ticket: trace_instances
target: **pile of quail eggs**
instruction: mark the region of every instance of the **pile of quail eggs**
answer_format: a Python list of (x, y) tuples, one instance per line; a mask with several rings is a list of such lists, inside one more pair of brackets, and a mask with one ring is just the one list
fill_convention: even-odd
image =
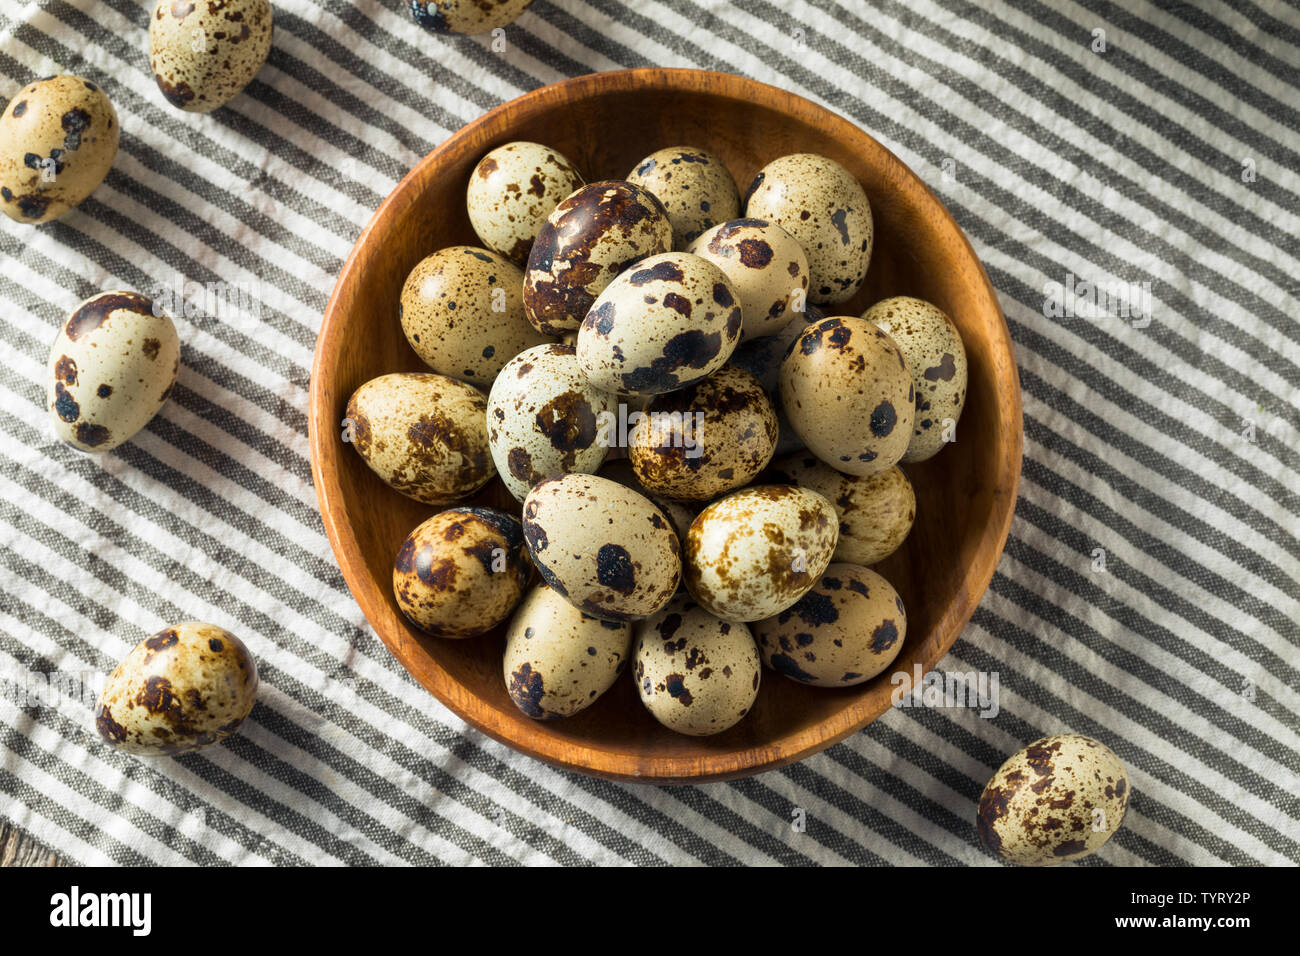
[[(916, 298), (890, 297), (857, 316), (836, 311), (861, 288), (870, 262), (874, 222), (865, 189), (845, 167), (824, 155), (798, 154), (772, 159), (742, 195), (725, 163), (703, 148), (679, 146), (655, 150), (620, 179), (586, 183), (573, 161), (541, 143), (510, 142), (484, 155), (468, 177), (467, 215), (481, 245), (438, 249), (413, 267), (400, 293), (399, 322), (428, 371), (384, 375), (362, 384), (347, 403), (344, 436), (374, 472), (394, 490), (440, 510), (411, 531), (394, 558), (393, 586), (397, 605), (413, 625), (438, 638), (472, 639), (504, 628), (504, 688), (524, 715), (559, 719), (589, 708), (627, 671), (650, 715), (675, 732), (692, 735), (718, 734), (738, 724), (754, 706), (765, 669), (815, 688), (847, 687), (867, 682), (887, 669), (906, 641), (907, 617), (898, 591), (873, 568), (902, 545), (915, 519), (916, 497), (899, 464), (937, 455), (961, 414), (966, 392), (966, 359), (959, 331), (943, 310)], [(497, 476), (521, 505), (521, 515), (465, 503)]]

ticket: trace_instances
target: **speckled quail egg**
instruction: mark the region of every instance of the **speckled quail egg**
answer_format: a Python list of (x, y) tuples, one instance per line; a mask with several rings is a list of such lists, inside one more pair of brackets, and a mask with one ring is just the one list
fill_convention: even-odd
[(808, 260), (800, 244), (780, 226), (758, 219), (734, 219), (709, 229), (689, 245), (688, 251), (715, 264), (725, 272), (739, 294), (742, 311), (742, 342), (778, 333), (788, 325), (805, 305), (809, 282)]
[(598, 619), (584, 613), (544, 583), (530, 591), (508, 626), (503, 670), (509, 696), (524, 714), (535, 719), (551, 719), (570, 716), (593, 704), (615, 681), (628, 664), (633, 631), (629, 623)]
[(355, 391), (346, 407), (342, 436), (382, 480), (400, 493), (430, 505), (450, 504), (475, 492), (495, 474), (489, 448), (486, 426), (486, 397), (471, 385), (434, 373), (393, 373), (370, 380)]
[(820, 687), (842, 687), (860, 684), (882, 673), (896, 659), (906, 637), (906, 619), (903, 604), (895, 589), (880, 574), (859, 565), (832, 562), (811, 590), (790, 607), (774, 616), (751, 625), (765, 664), (794, 681)]
[(607, 433), (615, 398), (591, 386), (578, 365), (573, 346), (555, 343), (530, 347), (506, 364), (488, 396), (487, 417), (489, 443), (496, 468), (508, 490), (521, 502), (537, 481), (573, 472), (594, 473), (604, 460), (613, 437)]
[(883, 560), (899, 548), (913, 527), (916, 510), (916, 497), (910, 482), (897, 465), (871, 476), (860, 477), (843, 474), (808, 454), (794, 454), (773, 461), (770, 472), (774, 477), (816, 491), (833, 504), (839, 518), (839, 537), (834, 560), (854, 564), (871, 565)]
[(676, 534), (662, 511), (645, 497), (609, 479), (587, 474), (570, 474), (541, 481), (529, 493), (523, 505), (524, 534), (532, 557), (543, 579), (559, 594), (590, 615), (613, 620), (633, 620), (651, 615), (665, 604), (677, 590), (681, 569), (680, 545)]
[(733, 177), (719, 158), (702, 149), (678, 146), (659, 150), (642, 160), (627, 177), (627, 181), (646, 189), (657, 197), (664, 206), (673, 229), (673, 249), (683, 250), (703, 232), (716, 224), (739, 216), (740, 196)]
[(120, 130), (115, 109), (103, 90), (94, 82), (72, 75), (60, 75), (34, 82), (12, 96), (0, 120), (0, 209), (17, 222), (33, 224), (55, 220), (89, 196), (105, 178), (118, 152)]
[(472, 35), (490, 33), (495, 29), (505, 27), (519, 18), (533, 0), (408, 0), (408, 10), (415, 22), (427, 31), (438, 34), (453, 34)]
[(601, 293), (584, 319), (578, 334), (577, 357), (584, 372), (597, 387), (624, 395), (652, 395), (672, 391), (708, 376), (726, 362), (740, 340), (741, 312), (737, 294), (724, 273), (711, 263), (687, 253), (671, 252), (651, 257), (620, 275)]
[(243, 91), (261, 69), (271, 49), (273, 15), (270, 0), (158, 0), (150, 24), (150, 64), (158, 88), (172, 105), (186, 111), (204, 113), (221, 107)]
[(572, 164), (558, 151), (537, 143), (518, 141), (497, 147), (481, 159), (470, 176), (466, 204), (471, 225), (484, 245), (521, 265), (525, 264), (535, 239), (548, 217), (559, 203), (583, 185), (583, 179)]
[(782, 363), (780, 385), (782, 404), (790, 423), (806, 446), (822, 461), (847, 474), (865, 476), (883, 471), (900, 461), (912, 434), (915, 391), (903, 354), (888, 335), (869, 322), (857, 317), (832, 317), (805, 328)]
[(949, 420), (954, 428), (961, 415), (967, 391), (967, 360), (960, 333), (949, 317), (937, 307), (921, 299), (899, 296), (878, 302), (863, 313), (863, 318), (874, 323), (890, 335), (904, 355), (915, 385), (915, 410), (912, 435), (902, 462), (923, 461), (937, 454), (949, 440), (945, 435)]
[(118, 750), (141, 756), (169, 756), (201, 749), (235, 733), (255, 705), (259, 679), (254, 659), (244, 644), (230, 632), (213, 624), (191, 621), (171, 626), (138, 643), (106, 680), (95, 710), (96, 729), (104, 740)]
[(549, 340), (528, 323), (522, 304), (522, 271), (507, 259), (489, 250), (468, 246), (456, 246), (437, 251), (417, 264), (406, 279), (400, 294), (399, 317), (409, 345), (433, 371), (462, 380), (483, 389), (489, 388), (503, 365), (521, 351)]
[(722, 621), (688, 598), (678, 597), (654, 616), (634, 626), (633, 673), (643, 705), (661, 724), (679, 733), (700, 737), (720, 733), (737, 724), (750, 710), (759, 692), (761, 668), (754, 640), (746, 624)]
[(812, 588), (830, 562), (836, 546), (838, 524), (833, 506), (816, 492), (788, 485), (761, 485), (742, 489), (709, 505), (695, 519), (687, 536), (683, 565), (685, 584), (696, 601), (716, 616), (730, 622), (750, 622), (770, 617), (788, 608)]
[(580, 188), (557, 205), (542, 226), (530, 252), (525, 272), (524, 301), (529, 320), (543, 334), (557, 336), (578, 329), (597, 297), (616, 276), (644, 258), (670, 250), (673, 230), (661, 203), (648, 191), (624, 181), (601, 181)]
[(757, 174), (747, 192), (745, 216), (774, 222), (793, 236), (804, 248), (810, 269), (809, 298), (819, 304), (839, 304), (851, 298), (861, 287), (869, 265), (874, 233), (872, 213), (865, 191), (851, 173), (836, 161), (816, 154), (804, 153), (784, 156), (768, 164)]
[(769, 463), (776, 445), (778, 423), (774, 407), (756, 377), (728, 364), (708, 378), (684, 388), (652, 399), (630, 435), (629, 457), (639, 482), (652, 492), (672, 498), (700, 501), (710, 500), (749, 483)]
[(436, 514), (418, 525), (404, 541), (394, 562), (393, 586), (399, 609), (414, 625), (437, 637), (459, 639), (479, 636), (505, 620), (522, 598), (531, 568), (519, 520), (508, 514), (491, 508), (463, 506)]
[(629, 459), (607, 459), (598, 471), (599, 475), (619, 483), (644, 496), (661, 509), (668, 518), (680, 542), (684, 541), (697, 512), (696, 508), (685, 502), (671, 499), (652, 493), (641, 484), (636, 475)]
[(46, 396), (56, 436), (85, 452), (105, 452), (129, 440), (147, 424), (164, 405), (174, 385), (179, 370), (180, 346), (175, 326), (166, 315), (156, 314), (152, 300), (135, 292), (105, 292), (82, 302), (63, 324), (51, 348), (48, 364), (50, 378)]
[(1080, 859), (1097, 851), (1121, 828), (1131, 792), (1126, 770), (1117, 755), (1102, 742), (1077, 734), (1058, 734), (1037, 740), (1009, 758), (997, 771), (982, 793), (978, 806), (977, 831), (985, 849), (1005, 861), (1023, 865), (1049, 865)]

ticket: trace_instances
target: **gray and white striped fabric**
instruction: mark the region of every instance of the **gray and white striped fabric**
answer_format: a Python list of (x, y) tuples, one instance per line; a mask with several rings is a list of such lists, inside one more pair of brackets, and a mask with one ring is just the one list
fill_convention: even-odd
[[(974, 838), (974, 802), (1003, 758), (1041, 734), (1073, 729), (1108, 742), (1128, 765), (1135, 793), (1123, 831), (1086, 864), (1300, 864), (1300, 291), (1300, 12), (1274, 0), (1211, 3), (913, 0), (538, 0), (494, 48), (492, 38), (441, 38), (420, 31), (399, 0), (278, 0), (271, 58), (245, 94), (211, 116), (180, 114), (159, 96), (146, 61), (149, 0), (6, 0), (0, 7), (0, 97), (50, 73), (75, 72), (101, 84), (121, 115), (122, 149), (104, 185), (64, 221), (37, 229), (0, 222), (0, 681), (0, 815), (80, 863), (991, 864)], [(989, 592), (941, 671), (998, 673), (996, 715), (963, 706), (895, 709), (846, 742), (787, 769), (732, 783), (660, 790), (602, 782), (539, 765), (466, 727), (410, 679), (373, 634), (346, 591), (322, 529), (309, 472), (306, 406), (314, 337), (336, 273), (374, 209), (410, 167), (459, 126), (524, 91), (579, 73), (649, 64), (741, 72), (824, 103), (880, 138), (937, 191), (971, 238), (1001, 297), (1021, 364), (1025, 411), (1025, 471), (1010, 542)], [(103, 457), (82, 456), (54, 439), (44, 413), (44, 362), (56, 328), (76, 302), (106, 288), (151, 289), (225, 281), (257, 292), (258, 315), (179, 318), (184, 364), (172, 402), (136, 440)], [(260, 660), (265, 685), (253, 717), (229, 744), (176, 760), (143, 763), (99, 746), (78, 680), (108, 671), (145, 634), (196, 617), (240, 633)], [(1150, 290), (1149, 309), (1127, 318), (1093, 316), (1059, 288), (1117, 281)]]

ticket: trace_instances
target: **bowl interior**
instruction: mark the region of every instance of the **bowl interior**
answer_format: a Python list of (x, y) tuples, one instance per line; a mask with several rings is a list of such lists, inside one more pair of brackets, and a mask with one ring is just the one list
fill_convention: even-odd
[[(533, 92), (472, 122), (425, 158), (387, 200), (361, 238), (336, 286), (318, 341), (312, 388), (312, 464), (327, 530), (352, 593), (379, 635), (412, 674), (455, 712), (494, 737), (548, 762), (608, 777), (668, 782), (737, 776), (796, 760), (860, 728), (891, 705), (891, 672), (931, 668), (958, 636), (991, 578), (1008, 530), (1019, 475), (1021, 427), (1018, 381), (1006, 326), (984, 271), (957, 226), (928, 189), (890, 153), (860, 129), (803, 99), (742, 78), (695, 71), (641, 70), (587, 76)], [(623, 678), (587, 711), (563, 721), (535, 722), (520, 713), (507, 696), (501, 671), (502, 631), (469, 641), (436, 640), (413, 629), (398, 612), (391, 590), (392, 560), (408, 531), (435, 511), (388, 489), (341, 440), (342, 411), (351, 392), (373, 376), (423, 367), (404, 339), (396, 314), (400, 289), (408, 272), (421, 258), (446, 245), (479, 244), (465, 215), (464, 192), (470, 171), (485, 151), (517, 139), (547, 143), (571, 159), (589, 181), (624, 177), (645, 154), (670, 145), (702, 146), (722, 158), (743, 191), (764, 163), (790, 152), (816, 152), (834, 158), (859, 177), (871, 201), (877, 234), (866, 285), (852, 301), (829, 314), (857, 314), (880, 298), (897, 294), (917, 295), (942, 307), (960, 328), (970, 361), (968, 397), (955, 442), (927, 463), (906, 467), (918, 497), (916, 525), (902, 549), (876, 568), (897, 587), (909, 612), (906, 642), (893, 668), (867, 684), (838, 690), (810, 689), (767, 670), (755, 708), (736, 728), (711, 738), (689, 738), (665, 730), (643, 710), (630, 679)], [(519, 512), (517, 503), (496, 480), (476, 501)]]

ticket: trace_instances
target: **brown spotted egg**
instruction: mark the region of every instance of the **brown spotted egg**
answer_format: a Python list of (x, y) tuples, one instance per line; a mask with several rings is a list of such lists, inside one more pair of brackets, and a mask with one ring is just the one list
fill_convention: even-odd
[(878, 302), (863, 313), (863, 318), (874, 323), (891, 336), (902, 352), (912, 373), (915, 390), (915, 411), (912, 435), (902, 462), (923, 461), (937, 454), (955, 434), (954, 429), (963, 409), (967, 388), (967, 360), (961, 336), (951, 319), (939, 308), (921, 299), (899, 296)]
[(218, 109), (243, 91), (261, 69), (271, 49), (273, 12), (270, 0), (157, 0), (150, 24), (150, 63), (158, 89), (173, 106), (186, 111), (203, 113)]
[(577, 330), (599, 294), (622, 272), (641, 260), (670, 250), (673, 230), (661, 203), (647, 190), (624, 181), (601, 181), (580, 188), (557, 205), (542, 226), (530, 252), (525, 272), (524, 301), (529, 320), (543, 334), (556, 336)]
[(737, 724), (751, 709), (757, 697), (762, 673), (754, 639), (746, 624), (722, 621), (688, 598), (678, 597), (660, 612), (634, 626), (633, 673), (643, 705), (659, 723), (680, 734), (703, 736), (719, 733)]
[(473, 35), (488, 33), (513, 23), (528, 7), (533, 0), (408, 0), (408, 11), (417, 24), (431, 33)]
[(80, 304), (63, 324), (52, 346), (48, 361), (50, 379), (46, 398), (56, 436), (85, 452), (105, 452), (129, 440), (157, 414), (171, 393), (179, 371), (180, 343), (172, 321), (165, 314), (157, 314), (152, 300), (135, 292), (110, 292), (98, 294)]
[(601, 294), (583, 320), (578, 335), (577, 358), (586, 376), (599, 388), (625, 395), (654, 395), (672, 391), (709, 376), (726, 362), (739, 340), (742, 314), (735, 289), (720, 268), (694, 255), (672, 251), (646, 259), (617, 277)]
[(800, 244), (780, 226), (758, 219), (734, 219), (710, 229), (690, 244), (688, 251), (715, 264), (725, 272), (739, 294), (742, 312), (742, 342), (779, 333), (798, 315), (805, 304), (809, 283), (808, 260)]
[(900, 547), (913, 526), (916, 510), (916, 497), (910, 482), (897, 465), (871, 476), (860, 477), (843, 474), (806, 453), (787, 456), (772, 462), (771, 472), (775, 478), (816, 491), (833, 504), (839, 518), (839, 540), (834, 557), (835, 561), (870, 566), (885, 559)]
[(475, 493), (495, 474), (489, 448), (486, 426), (486, 397), (471, 385), (434, 373), (393, 373), (370, 380), (357, 389), (346, 406), (342, 436), (383, 481), (402, 494), (428, 504), (447, 505)]
[(751, 625), (765, 664), (794, 681), (820, 687), (844, 687), (860, 684), (882, 673), (900, 653), (906, 634), (906, 617), (901, 599), (891, 584), (874, 571), (858, 565), (832, 562), (814, 586), (791, 607), (770, 618)]
[(628, 455), (639, 482), (650, 491), (671, 498), (705, 502), (749, 483), (768, 464), (776, 446), (778, 423), (774, 407), (758, 380), (749, 373), (728, 364), (706, 379), (679, 390), (652, 398), (632, 432)]
[(256, 663), (244, 644), (231, 633), (215, 625), (192, 621), (171, 626), (140, 642), (107, 678), (95, 709), (95, 725), (100, 736), (115, 749), (141, 756), (170, 756), (198, 750), (235, 733), (254, 707), (258, 686)]
[(63, 75), (36, 81), (13, 95), (0, 120), (0, 209), (17, 222), (34, 224), (55, 220), (89, 196), (100, 184), (111, 167), (118, 151), (120, 130), (113, 105), (99, 85), (77, 76)]
[(1003, 861), (1023, 865), (1051, 865), (1083, 858), (1099, 850), (1121, 827), (1130, 797), (1130, 787), (1126, 770), (1117, 755), (1107, 745), (1086, 736), (1071, 733), (1043, 737), (1010, 757), (993, 776), (980, 797), (976, 823), (981, 842), (988, 851)]
[(705, 150), (678, 146), (659, 150), (642, 160), (627, 177), (627, 181), (644, 188), (656, 196), (665, 208), (673, 230), (673, 249), (683, 250), (702, 233), (717, 223), (736, 218), (739, 214), (740, 196), (734, 180), (722, 160)]
[(503, 365), (521, 351), (549, 340), (527, 322), (521, 298), (522, 271), (507, 259), (489, 250), (468, 246), (455, 246), (435, 252), (418, 263), (407, 277), (400, 294), (399, 317), (409, 345), (434, 372), (463, 380), (482, 389), (489, 388)]
[(508, 695), (526, 716), (544, 720), (570, 716), (593, 704), (614, 682), (627, 666), (632, 640), (631, 624), (599, 619), (585, 614), (543, 583), (529, 592), (508, 627), (503, 667)]
[(812, 588), (830, 562), (836, 546), (838, 526), (833, 505), (811, 490), (785, 485), (762, 485), (739, 490), (711, 504), (696, 517), (687, 536), (683, 566), (685, 584), (695, 600), (714, 615), (729, 622), (750, 622), (770, 617), (790, 607)]
[(534, 562), (544, 580), (563, 597), (588, 614), (606, 619), (629, 621), (649, 616), (667, 603), (677, 589), (681, 570), (679, 539), (662, 511), (646, 498), (610, 479), (584, 474), (569, 474), (539, 482), (529, 493), (523, 505), (524, 535)]
[(417, 526), (404, 541), (394, 563), (393, 586), (399, 609), (414, 625), (437, 637), (458, 639), (474, 637), (491, 630), (508, 617), (522, 598), (531, 568), (519, 521), (507, 513), (489, 508), (463, 506), (436, 514)]
[(857, 317), (832, 317), (805, 328), (782, 363), (780, 380), (781, 402), (791, 426), (812, 453), (835, 469), (851, 475), (865, 476), (882, 472), (898, 462), (906, 450), (912, 433), (915, 393), (912, 378), (901, 351), (889, 336), (871, 323)]
[(746, 199), (745, 217), (767, 220), (783, 228), (801, 244), (807, 256), (810, 273), (809, 298), (818, 304), (837, 304), (849, 300), (862, 286), (870, 260), (874, 233), (872, 213), (865, 191), (851, 173), (840, 164), (821, 155), (805, 153), (784, 156), (764, 166), (750, 185)]
[(538, 481), (572, 472), (594, 473), (604, 460), (611, 444), (608, 421), (615, 403), (614, 397), (593, 387), (578, 366), (574, 346), (554, 343), (532, 347), (508, 362), (489, 393), (487, 409), (488, 438), (496, 469), (509, 491), (521, 502)]
[(520, 141), (505, 144), (493, 150), (481, 159), (470, 176), (466, 200), (467, 212), (473, 229), (485, 246), (521, 265), (525, 264), (537, 234), (557, 204), (583, 185), (583, 179), (571, 163), (559, 152), (541, 144)]

